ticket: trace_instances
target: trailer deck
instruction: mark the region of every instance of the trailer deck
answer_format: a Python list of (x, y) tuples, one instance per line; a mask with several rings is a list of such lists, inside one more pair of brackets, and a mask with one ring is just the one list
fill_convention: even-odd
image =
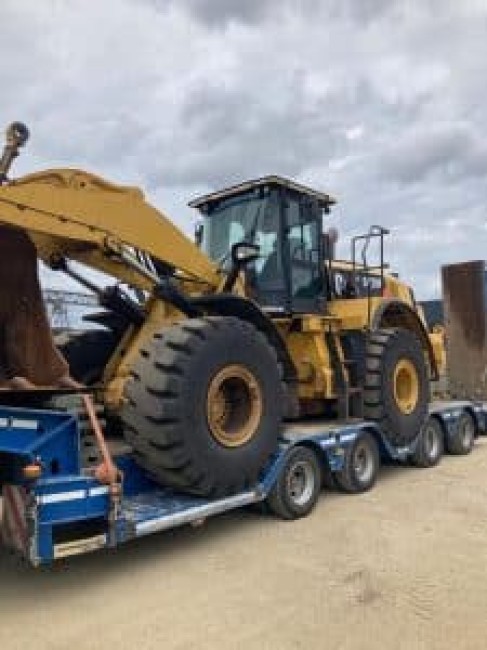
[[(315, 420), (284, 425), (278, 450), (262, 474), (257, 484), (235, 495), (216, 499), (183, 494), (157, 484), (136, 465), (126, 444), (111, 440), (110, 447), (121, 476), (119, 490), (100, 482), (92, 468), (83, 466), (79, 428), (76, 417), (68, 413), (5, 407), (0, 407), (0, 479), (2, 483), (3, 513), (1, 528), (3, 541), (6, 546), (35, 566), (67, 556), (119, 545), (134, 538), (186, 524), (198, 525), (208, 518), (224, 512), (266, 500), (274, 512), (289, 519), (306, 515), (312, 509), (325, 474), (348, 492), (359, 492), (370, 488), (375, 481), (379, 465), (378, 458), (404, 462), (414, 454), (415, 447), (390, 448), (374, 423), (356, 420), (346, 422)], [(476, 435), (485, 434), (487, 411), (483, 405), (469, 402), (432, 403), (429, 419), (441, 426), (444, 448), (452, 449), (449, 441), (458, 435), (458, 428), (465, 418), (473, 424)], [(417, 445), (424, 437), (419, 433)]]

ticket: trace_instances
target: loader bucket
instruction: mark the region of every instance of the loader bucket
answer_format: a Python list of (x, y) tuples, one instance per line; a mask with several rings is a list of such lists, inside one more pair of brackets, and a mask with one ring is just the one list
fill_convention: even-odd
[[(60, 379), (68, 374), (68, 366), (55, 346), (42, 297), (38, 275), (38, 264), (36, 248), (26, 233), (19, 229), (0, 225), (0, 387), (10, 388), (14, 377), (25, 380), (26, 387), (58, 385)], [(23, 387), (17, 383), (16, 388)]]

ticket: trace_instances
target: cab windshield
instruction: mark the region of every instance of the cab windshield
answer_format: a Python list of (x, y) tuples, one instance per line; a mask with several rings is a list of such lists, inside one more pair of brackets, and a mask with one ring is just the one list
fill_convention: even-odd
[(232, 246), (239, 242), (253, 243), (259, 246), (259, 258), (255, 263), (255, 269), (258, 274), (268, 257), (279, 248), (277, 244), (280, 228), (279, 221), (279, 209), (277, 197), (272, 191), (259, 188), (247, 193), (225, 199), (210, 206), (206, 215), (203, 232), (202, 249), (211, 259), (227, 268), (230, 261), (230, 254)]

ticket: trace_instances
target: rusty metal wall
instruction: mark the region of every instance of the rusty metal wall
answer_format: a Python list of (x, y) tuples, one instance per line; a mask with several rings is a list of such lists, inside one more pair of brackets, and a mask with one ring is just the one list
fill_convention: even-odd
[(486, 261), (471, 261), (463, 263), (449, 265), (442, 267), (442, 280), (446, 336), (447, 368), (451, 397), (475, 399), (487, 399), (487, 346)]

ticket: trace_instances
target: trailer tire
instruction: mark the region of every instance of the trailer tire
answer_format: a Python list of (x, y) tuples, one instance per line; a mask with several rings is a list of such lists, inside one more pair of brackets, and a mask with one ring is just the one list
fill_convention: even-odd
[(334, 473), (334, 478), (337, 486), (343, 491), (349, 493), (360, 493), (371, 489), (376, 482), (380, 466), (380, 460), (377, 445), (374, 436), (367, 432), (359, 435), (355, 441), (345, 449), (344, 463), (342, 469)]
[(377, 422), (388, 442), (394, 446), (406, 446), (413, 442), (427, 416), (429, 399), (429, 386), (425, 356), (419, 340), (410, 330), (400, 329), (383, 329), (375, 331), (370, 334), (366, 349), (366, 371), (364, 391), (364, 418)]
[(471, 414), (465, 411), (458, 418), (453, 434), (447, 435), (446, 440), (446, 448), (448, 453), (454, 455), (468, 455), (472, 450), (475, 442), (476, 430), (476, 424)]
[(415, 450), (410, 456), (411, 464), (419, 468), (428, 468), (436, 466), (440, 461), (443, 455), (445, 446), (443, 429), (441, 424), (436, 417), (430, 416), (424, 424), (419, 435)]
[(315, 451), (303, 446), (295, 446), (289, 451), (283, 467), (280, 472), (276, 482), (267, 498), (267, 503), (272, 513), (285, 520), (292, 520), (307, 516), (313, 509), (319, 497), (322, 483), (321, 470)]
[(159, 482), (195, 494), (206, 496), (223, 496), (237, 492), (255, 483), (261, 471), (276, 449), (283, 408), (280, 369), (275, 352), (265, 337), (249, 323), (233, 317), (208, 317), (186, 320), (162, 330), (142, 352), (124, 389), (127, 402), (122, 411), (125, 439), (132, 445), (137, 462)]

